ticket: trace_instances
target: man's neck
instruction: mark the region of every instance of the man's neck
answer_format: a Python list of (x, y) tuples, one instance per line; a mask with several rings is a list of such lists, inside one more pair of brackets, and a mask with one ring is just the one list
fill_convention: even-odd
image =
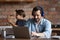
[(37, 21), (39, 22), (35, 22), (35, 24), (38, 24), (42, 21)]

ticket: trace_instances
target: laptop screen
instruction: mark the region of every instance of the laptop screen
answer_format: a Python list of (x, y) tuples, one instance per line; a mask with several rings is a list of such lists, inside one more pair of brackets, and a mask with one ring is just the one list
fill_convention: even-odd
[(28, 27), (23, 26), (21, 27), (13, 27), (13, 31), (14, 31), (15, 38), (24, 38), (27, 39), (25, 38), (29, 39), (30, 37), (29, 31)]

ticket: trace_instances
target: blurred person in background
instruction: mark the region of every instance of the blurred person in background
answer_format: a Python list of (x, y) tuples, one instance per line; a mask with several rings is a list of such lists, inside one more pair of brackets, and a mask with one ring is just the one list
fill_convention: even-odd
[[(15, 20), (13, 19), (14, 20), (8, 19), (8, 22), (13, 26), (17, 26), (15, 27), (20, 26), (25, 26), (26, 22), (27, 21), (23, 18), (26, 16), (24, 10), (15, 10), (16, 12), (16, 17), (17, 21), (14, 23), (13, 21)], [(13, 15), (9, 16), (12, 17), (13, 17)]]

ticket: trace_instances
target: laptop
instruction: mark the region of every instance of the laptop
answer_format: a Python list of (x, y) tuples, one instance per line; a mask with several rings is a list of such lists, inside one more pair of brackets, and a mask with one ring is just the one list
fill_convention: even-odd
[(13, 27), (13, 31), (14, 31), (15, 38), (19, 38), (30, 39), (30, 35), (28, 27), (22, 26), (20, 27)]

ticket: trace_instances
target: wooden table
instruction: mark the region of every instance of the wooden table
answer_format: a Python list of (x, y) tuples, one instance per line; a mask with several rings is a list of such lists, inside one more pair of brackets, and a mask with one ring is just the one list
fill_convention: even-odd
[(53, 32), (52, 36), (53, 34), (56, 35), (60, 34), (60, 28), (52, 28), (52, 34)]
[(17, 38), (12, 39), (0, 38), (0, 40), (60, 40), (60, 39), (56, 39), (48, 38), (50, 39), (44, 38), (37, 38), (25, 39), (18, 39), (20, 38), (16, 39)]
[(52, 30), (56, 31), (60, 31), (60, 28), (52, 28)]

